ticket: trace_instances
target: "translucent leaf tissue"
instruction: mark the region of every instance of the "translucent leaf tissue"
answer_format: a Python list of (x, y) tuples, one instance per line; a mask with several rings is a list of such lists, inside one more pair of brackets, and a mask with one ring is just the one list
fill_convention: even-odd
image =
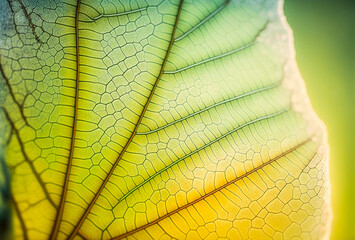
[(0, 221), (0, 237), (7, 239), (278, 239), (328, 239), (331, 221), (330, 186), (328, 176), (328, 151), (325, 128), (311, 108), (304, 85), (295, 63), (292, 35), (282, 13), (282, 2), (275, 0), (131, 0), (49, 0), (0, 0)]

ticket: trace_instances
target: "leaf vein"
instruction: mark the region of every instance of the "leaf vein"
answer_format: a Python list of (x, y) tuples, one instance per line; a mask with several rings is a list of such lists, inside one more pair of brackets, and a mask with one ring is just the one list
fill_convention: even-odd
[(24, 100), (22, 104), (19, 103), (16, 98), (12, 88), (9, 80), (7, 76), (6, 75), (1, 63), (1, 54), (0, 57), (0, 71), (2, 76), (5, 81), (5, 83), (9, 89), (9, 92), (12, 99), (17, 106), (18, 106), (21, 116), (25, 122), (28, 127), (29, 125), (29, 124), (26, 117), (25, 118), (23, 107), (25, 99)]
[(167, 170), (178, 163), (208, 147), (224, 138), (237, 131), (247, 126), (260, 121), (264, 120), (269, 119), (282, 114), (288, 111), (288, 109), (287, 109), (268, 115), (258, 118), (243, 124), (232, 130), (225, 133), (219, 137), (215, 139), (201, 147), (193, 151), (178, 159), (172, 163), (160, 170), (156, 172), (155, 173), (132, 189), (122, 197), (119, 199), (115, 206), (116, 206), (125, 199), (136, 190), (151, 180), (158, 175)]
[(23, 218), (17, 202), (12, 193), (11, 192), (11, 197), (15, 211), (18, 217), (23, 234), (23, 239), (25, 240), (29, 239), (28, 238), (25, 222)]
[(114, 17), (119, 16), (126, 15), (147, 10), (147, 7), (143, 7), (145, 8), (141, 8), (128, 11), (124, 12), (109, 14), (100, 14), (95, 17), (91, 18), (90, 16), (87, 17), (91, 19), (89, 20), (82, 20), (79, 22), (94, 22), (99, 19), (105, 17)]
[(173, 74), (181, 72), (209, 62), (228, 56), (241, 51), (250, 47), (256, 43), (256, 42), (254, 39), (253, 41), (246, 44), (233, 50), (227, 52), (201, 61), (181, 68), (176, 70), (170, 71), (164, 71), (164, 74)]
[(44, 183), (40, 177), (31, 160), (28, 156), (25, 150), (24, 145), (20, 137), (19, 131), (18, 130), (15, 125), (15, 124), (10, 117), (7, 111), (3, 107), (3, 111), (4, 113), (6, 118), (10, 124), (14, 132), (19, 144), (21, 151), (23, 154), (24, 159), (28, 164), (36, 179), (42, 188), (44, 193), (48, 200), (51, 205), (55, 208), (56, 208), (56, 205), (53, 200), (49, 194), (48, 190), (46, 188)]
[(52, 230), (50, 238), (52, 240), (56, 239), (58, 234), (59, 229), (63, 213), (66, 197), (68, 190), (69, 178), (72, 165), (72, 161), (74, 152), (75, 135), (76, 131), (77, 119), (78, 108), (79, 90), (80, 67), (79, 46), (79, 33), (78, 29), (79, 17), (79, 13), (81, 0), (77, 0), (76, 12), (75, 19), (75, 38), (76, 60), (76, 75), (75, 98), (74, 103), (73, 124), (72, 129), (70, 149), (67, 169), (64, 182), (61, 199), (55, 220)]
[(162, 65), (160, 72), (154, 84), (150, 94), (139, 118), (132, 133), (125, 146), (119, 155), (117, 159), (113, 165), (110, 171), (101, 185), (88, 207), (80, 218), (78, 223), (73, 230), (69, 235), (68, 240), (72, 240), (78, 232), (81, 226), (98, 198), (116, 167), (121, 159), (123, 155), (126, 151), (132, 140), (136, 134), (138, 128), (142, 120), (146, 110), (152, 98), (158, 83), (160, 79), (163, 74), (166, 63), (169, 56), (170, 51), (172, 47), (174, 40), (175, 33), (179, 19), (180, 14), (184, 0), (181, 0), (178, 9), (173, 28), (169, 45), (164, 59)]
[(246, 173), (225, 184), (221, 186), (201, 197), (183, 206), (178, 208), (171, 212), (147, 224), (135, 229), (121, 235), (112, 239), (117, 240), (124, 238), (142, 230), (159, 222), (166, 218), (167, 218), (176, 213), (203, 200), (208, 197), (224, 189), (230, 185), (240, 180), (242, 180), (249, 175), (259, 170), (281, 158), (294, 151), (311, 141), (311, 138), (309, 138), (304, 141), (291, 148), (285, 152), (277, 156)]
[(219, 102), (211, 105), (205, 108), (200, 110), (181, 118), (171, 122), (163, 126), (157, 128), (153, 130), (142, 132), (137, 132), (136, 135), (147, 135), (158, 131), (170, 126), (199, 114), (208, 110), (216, 107), (223, 104), (242, 98), (261, 92), (268, 90), (269, 90), (278, 86), (282, 83), (281, 82), (277, 82), (268, 86), (258, 89), (239, 95)]
[(217, 14), (229, 4), (230, 0), (226, 0), (223, 4), (210, 14), (200, 22), (189, 30), (183, 34), (179, 37), (174, 40), (176, 42), (181, 40), (194, 31), (210, 19)]

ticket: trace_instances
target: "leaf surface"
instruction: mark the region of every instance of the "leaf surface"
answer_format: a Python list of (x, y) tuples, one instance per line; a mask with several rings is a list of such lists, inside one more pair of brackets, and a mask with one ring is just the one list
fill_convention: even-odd
[(164, 238), (191, 239), (290, 239), (294, 237), (305, 239), (327, 238), (331, 218), (329, 201), (328, 158), (325, 130), (311, 108), (295, 63), (290, 32), (280, 9), (281, 3), (273, 0), (265, 1), (213, 0), (129, 1), (59, 0), (47, 1), (1, 0), (1, 36), (0, 41), (1, 69), (1, 148), (11, 175), (14, 239), (156, 239)]

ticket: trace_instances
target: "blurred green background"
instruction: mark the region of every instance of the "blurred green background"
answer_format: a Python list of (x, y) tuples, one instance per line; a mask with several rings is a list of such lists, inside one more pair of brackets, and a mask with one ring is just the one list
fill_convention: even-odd
[(354, 36), (355, 14), (355, 0), (285, 0), (284, 10), (288, 21), (293, 31), (296, 51), (296, 59), (302, 76), (306, 84), (308, 93), (314, 109), (328, 128), (328, 140), (330, 147), (330, 176), (332, 187), (332, 197), (333, 219), (331, 240), (342, 240), (355, 239), (355, 125), (355, 40)]

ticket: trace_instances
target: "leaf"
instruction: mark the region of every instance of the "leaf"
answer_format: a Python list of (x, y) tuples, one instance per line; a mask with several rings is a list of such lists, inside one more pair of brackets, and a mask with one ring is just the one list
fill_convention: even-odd
[(281, 10), (282, 4), (277, 1), (240, 1), (234, 0), (186, 1), (132, 1), (54, 0), (50, 1), (2, 0), (1, 5), (1, 131), (1, 145), (11, 176), (14, 239), (158, 239), (162, 238), (193, 239), (217, 238), (244, 239), (318, 239), (328, 237), (331, 215), (330, 210), (328, 170), (328, 153), (324, 128), (311, 108), (295, 63), (291, 35)]
[(0, 157), (0, 173), (1, 171), (0, 180), (0, 235), (1, 239), (4, 239), (9, 238), (9, 231), (10, 225), (9, 227), (11, 216), (11, 203), (10, 182), (10, 177), (3, 157)]

